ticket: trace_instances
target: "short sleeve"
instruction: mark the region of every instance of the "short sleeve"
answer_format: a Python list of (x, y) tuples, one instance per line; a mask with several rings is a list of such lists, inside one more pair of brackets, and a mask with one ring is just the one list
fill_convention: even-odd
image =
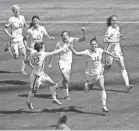
[(101, 54), (105, 51), (103, 49), (99, 48), (98, 49), (100, 54)]
[(79, 39), (79, 38), (74, 37), (70, 37), (73, 43), (74, 45), (74, 43), (78, 43)]
[(60, 49), (60, 43), (59, 41), (56, 45), (56, 48), (54, 49)]
[(45, 27), (43, 27), (43, 35), (47, 35), (48, 34)]
[(111, 29), (112, 28), (108, 27), (105, 33), (105, 38), (108, 37), (112, 36), (111, 35)]
[(11, 19), (10, 17), (5, 25), (5, 27), (9, 27), (13, 22), (12, 16)]

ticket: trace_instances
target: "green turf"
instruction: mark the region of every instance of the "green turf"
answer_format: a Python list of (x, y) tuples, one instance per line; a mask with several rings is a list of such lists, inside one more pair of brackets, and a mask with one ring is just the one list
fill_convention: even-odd
[[(138, 79), (139, 61), (138, 53), (139, 49), (138, 45), (139, 37), (138, 24), (120, 24), (123, 34), (127, 36), (126, 40), (121, 42), (125, 57), (125, 61), (131, 82), (136, 87), (129, 93), (124, 93), (125, 87), (118, 67), (115, 62), (107, 75), (105, 75), (105, 85), (108, 95), (108, 107), (110, 111), (107, 115), (102, 113), (101, 106), (100, 94), (97, 86), (87, 94), (83, 93), (84, 80), (84, 68), (85, 70), (84, 58), (74, 56), (73, 72), (72, 72), (70, 86), (72, 90), (71, 95), (72, 101), (69, 102), (63, 99), (62, 100), (63, 94), (62, 90), (58, 90), (59, 98), (63, 103), (63, 106), (58, 106), (51, 103), (52, 100), (48, 89), (43, 86), (42, 85), (33, 101), (35, 109), (34, 111), (30, 112), (25, 102), (29, 88), (29, 76), (24, 76), (18, 73), (20, 68), (20, 64), (19, 61), (14, 60), (7, 54), (3, 52), (4, 45), (8, 40), (2, 31), (5, 25), (1, 22), (0, 27), (1, 31), (0, 38), (1, 42), (0, 49), (0, 100), (0, 130), (6, 130), (12, 129), (15, 130), (27, 130), (31, 129), (35, 130), (40, 129), (52, 129), (52, 126), (56, 124), (58, 117), (62, 111), (67, 113), (68, 119), (68, 126), (74, 130), (82, 130), (80, 129), (89, 130), (130, 130), (139, 130), (139, 117), (138, 119), (139, 111), (139, 106), (138, 102), (139, 96), (139, 83)], [(22, 9), (22, 13), (29, 22), (33, 14), (38, 14), (42, 21), (105, 21), (108, 16), (113, 14), (117, 14), (119, 18), (119, 21), (132, 21), (139, 20), (138, 6), (139, 2), (136, 0), (107, 0), (107, 2), (103, 0), (69, 0), (71, 1), (63, 0), (30, 0), (26, 1), (20, 0), (0, 0), (1, 4), (0, 5), (1, 11), (0, 16), (0, 20), (5, 21), (12, 15), (11, 8), (12, 4), (20, 4)], [(100, 47), (105, 47), (103, 40), (104, 34), (106, 27), (105, 23), (103, 24), (85, 24), (81, 23), (69, 24), (52, 24), (50, 23), (45, 25), (50, 34), (56, 37), (56, 40), (52, 41), (48, 40), (48, 38), (44, 38), (48, 51), (52, 51), (56, 44), (56, 42), (60, 40), (60, 35), (63, 30), (69, 30), (72, 36), (78, 37), (82, 35), (80, 29), (83, 25), (87, 30), (87, 41), (75, 46), (76, 50), (82, 50), (89, 47), (89, 40), (95, 35), (98, 39)], [(45, 70), (52, 78), (56, 82), (60, 81), (61, 77), (57, 65), (57, 57), (56, 57), (51, 70), (47, 68), (47, 63), (45, 69)], [(30, 67), (26, 69), (30, 74)]]

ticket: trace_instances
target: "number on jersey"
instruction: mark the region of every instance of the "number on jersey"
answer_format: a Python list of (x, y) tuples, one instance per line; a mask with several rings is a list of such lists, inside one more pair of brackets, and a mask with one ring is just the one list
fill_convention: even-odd
[(38, 56), (31, 58), (31, 64), (34, 66), (38, 66), (39, 64), (39, 60), (40, 60)]

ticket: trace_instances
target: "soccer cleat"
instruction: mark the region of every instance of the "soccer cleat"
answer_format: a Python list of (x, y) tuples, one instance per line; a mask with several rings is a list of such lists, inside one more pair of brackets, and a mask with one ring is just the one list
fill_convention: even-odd
[(103, 106), (103, 112), (109, 112), (108, 108), (105, 106)]
[(10, 47), (8, 44), (7, 44), (5, 48), (5, 52), (9, 52), (8, 51)]
[(54, 99), (52, 102), (59, 105), (63, 105), (62, 104), (58, 99)]
[(33, 106), (31, 102), (30, 104), (27, 100), (26, 102), (27, 104), (29, 109), (32, 110), (33, 110)]
[(25, 75), (29, 74), (23, 70), (24, 71), (20, 71), (21, 73), (21, 74)]
[(84, 86), (84, 92), (87, 93), (89, 89), (88, 90), (88, 86)]
[(127, 88), (127, 92), (128, 92), (135, 86), (132, 85), (126, 86)]
[(65, 96), (67, 97), (65, 97), (63, 98), (70, 101), (72, 99), (68, 96)]

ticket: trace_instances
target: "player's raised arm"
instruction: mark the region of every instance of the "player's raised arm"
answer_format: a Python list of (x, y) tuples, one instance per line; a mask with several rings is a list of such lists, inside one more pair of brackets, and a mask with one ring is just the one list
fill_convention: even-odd
[(82, 42), (86, 40), (86, 30), (83, 26), (81, 29), (82, 33), (83, 31), (83, 36), (79, 38), (75, 38), (74, 41), (76, 43)]

